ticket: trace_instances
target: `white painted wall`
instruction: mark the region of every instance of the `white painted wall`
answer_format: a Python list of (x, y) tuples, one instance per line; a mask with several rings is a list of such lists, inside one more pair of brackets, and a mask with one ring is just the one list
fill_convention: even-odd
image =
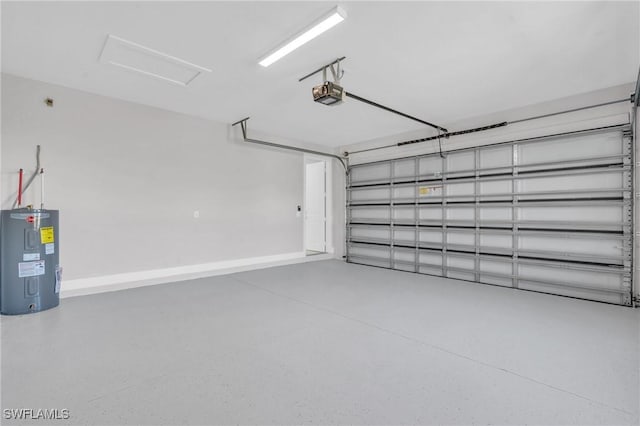
[[(2, 101), (1, 202), (3, 210), (11, 207), (17, 185), (17, 170), (22, 166), (28, 175), (34, 170), (36, 145), (42, 145), (42, 162), (47, 178), (47, 208), (61, 210), (61, 257), (66, 281), (118, 275), (154, 271), (249, 258), (280, 259), (303, 253), (303, 220), (296, 216), (296, 206), (303, 202), (302, 154), (248, 145), (240, 140), (240, 129), (223, 124), (9, 75), (2, 75)], [(38, 203), (38, 182), (25, 196), (27, 203)], [(56, 105), (52, 109), (43, 104), (46, 97), (54, 98)], [(200, 218), (193, 218), (197, 209)]]

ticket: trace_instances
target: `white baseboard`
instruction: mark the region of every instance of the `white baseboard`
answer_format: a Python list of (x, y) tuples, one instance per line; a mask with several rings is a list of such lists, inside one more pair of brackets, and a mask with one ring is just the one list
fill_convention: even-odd
[(306, 262), (333, 259), (333, 253), (329, 253), (310, 256), (306, 256), (304, 252), (295, 252), (283, 254), (221, 261), (209, 263), (135, 272), (69, 280), (62, 282), (60, 296), (62, 298), (86, 295), (120, 290), (153, 285), (233, 273), (245, 271)]

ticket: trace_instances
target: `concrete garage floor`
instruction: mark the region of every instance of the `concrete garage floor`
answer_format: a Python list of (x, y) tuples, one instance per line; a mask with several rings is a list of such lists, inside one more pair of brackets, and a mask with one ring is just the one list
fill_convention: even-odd
[(71, 420), (50, 422), (35, 421), (31, 424), (403, 424), (639, 424), (639, 366), (640, 310), (355, 265), (332, 260), (308, 263), (63, 300), (60, 308), (29, 316), (2, 318), (2, 408), (68, 408)]

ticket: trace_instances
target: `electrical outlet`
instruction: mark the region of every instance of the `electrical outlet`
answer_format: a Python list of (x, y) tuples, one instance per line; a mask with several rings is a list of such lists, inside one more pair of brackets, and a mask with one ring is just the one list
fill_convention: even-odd
[(195, 210), (193, 213), (193, 217), (197, 219), (198, 218), (200, 217), (200, 213), (199, 210)]

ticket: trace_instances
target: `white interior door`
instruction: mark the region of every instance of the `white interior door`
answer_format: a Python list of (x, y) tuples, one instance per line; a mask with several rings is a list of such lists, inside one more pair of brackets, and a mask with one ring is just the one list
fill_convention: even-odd
[(305, 195), (305, 220), (306, 250), (321, 252), (326, 252), (326, 196), (325, 173), (325, 161), (320, 161), (306, 164)]

